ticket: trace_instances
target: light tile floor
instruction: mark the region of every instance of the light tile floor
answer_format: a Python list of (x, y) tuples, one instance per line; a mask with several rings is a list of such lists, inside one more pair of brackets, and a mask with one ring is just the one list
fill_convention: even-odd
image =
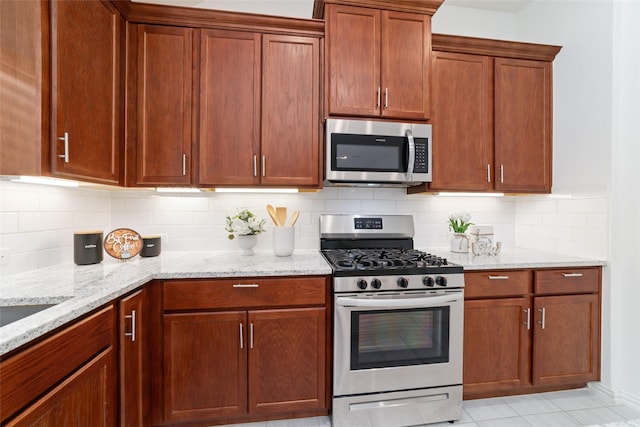
[[(640, 427), (640, 410), (618, 404), (602, 393), (592, 388), (517, 396), (464, 401), (462, 419), (452, 424), (447, 422), (427, 425), (431, 427), (459, 426), (464, 427), (564, 427), (587, 426), (626, 427)], [(310, 418), (228, 425), (228, 427), (331, 427), (330, 417)]]

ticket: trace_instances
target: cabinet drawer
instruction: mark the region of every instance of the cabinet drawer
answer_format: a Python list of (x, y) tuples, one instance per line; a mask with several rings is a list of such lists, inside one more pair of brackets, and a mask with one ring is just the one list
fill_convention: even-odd
[(517, 270), (509, 271), (499, 271), (465, 272), (465, 298), (486, 297), (491, 297), (514, 296), (527, 295), (531, 290), (531, 272), (524, 270)]
[(165, 310), (184, 310), (230, 308), (245, 308), (279, 306), (324, 305), (326, 301), (326, 277), (317, 277), (301, 276), (288, 278), (265, 278), (247, 277), (228, 279), (204, 280), (180, 280), (164, 282), (163, 306)]
[(601, 269), (598, 266), (593, 268), (572, 268), (549, 270), (534, 271), (535, 294), (560, 294), (583, 293), (595, 293), (599, 291)]

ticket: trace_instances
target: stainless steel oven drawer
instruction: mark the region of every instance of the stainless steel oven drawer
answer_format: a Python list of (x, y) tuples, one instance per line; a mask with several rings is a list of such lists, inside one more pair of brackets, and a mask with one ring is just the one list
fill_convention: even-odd
[(459, 420), (462, 414), (462, 385), (396, 392), (382, 393), (334, 398), (333, 403), (332, 427), (400, 427), (421, 425), (429, 423)]

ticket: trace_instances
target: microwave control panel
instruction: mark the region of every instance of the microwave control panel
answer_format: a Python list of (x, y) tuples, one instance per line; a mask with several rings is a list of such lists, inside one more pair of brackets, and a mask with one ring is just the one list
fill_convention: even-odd
[(415, 138), (415, 150), (414, 173), (429, 173), (427, 161), (428, 155), (427, 149), (428, 151), (428, 138)]

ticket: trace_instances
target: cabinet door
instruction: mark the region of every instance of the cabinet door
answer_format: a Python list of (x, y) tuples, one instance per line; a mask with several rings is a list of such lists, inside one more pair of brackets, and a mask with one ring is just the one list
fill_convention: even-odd
[(148, 25), (140, 25), (137, 29), (137, 122), (135, 139), (136, 151), (136, 176), (135, 184), (151, 185), (174, 184), (189, 184), (191, 180), (192, 108), (192, 47), (193, 29)]
[(213, 30), (203, 30), (201, 38), (200, 116), (199, 183), (205, 185), (229, 184), (234, 185), (253, 185), (259, 183), (260, 149), (260, 131), (261, 55), (260, 34), (248, 32)]
[(115, 8), (107, 2), (95, 1), (54, 1), (49, 3), (51, 11), (51, 171), (53, 175), (68, 178), (78, 178), (108, 184), (119, 184), (121, 176), (121, 153), (123, 141), (121, 113), (123, 109), (123, 100), (121, 60), (121, 47), (123, 20)]
[(143, 321), (145, 313), (144, 300), (145, 289), (143, 289), (121, 300), (119, 304), (119, 339), (120, 345), (119, 349), (120, 363), (120, 426), (142, 426), (147, 424), (144, 420), (144, 408), (148, 393), (145, 387), (143, 372), (145, 337), (143, 330)]
[(497, 58), (495, 62), (495, 160), (497, 179), (494, 187), (500, 191), (515, 191), (547, 193), (551, 191), (551, 64), (547, 62)]
[(164, 411), (165, 421), (190, 420), (241, 415), (246, 413), (246, 311), (234, 312), (175, 314), (164, 315)]
[(263, 184), (272, 185), (312, 186), (319, 185), (320, 154), (319, 141), (320, 128), (319, 121), (319, 38), (276, 35), (263, 35), (262, 112), (262, 145), (261, 180)]
[(325, 356), (326, 348), (325, 325), (326, 308), (307, 308), (300, 309), (250, 311), (248, 316), (250, 328), (249, 349), (249, 412), (257, 414), (325, 408)]
[(327, 65), (329, 73), (328, 82), (328, 106), (330, 115), (369, 116), (379, 116), (381, 95), (380, 80), (380, 11), (375, 9), (326, 4), (326, 21)]
[(465, 396), (490, 391), (513, 389), (527, 384), (530, 372), (530, 329), (532, 319), (528, 317), (529, 297), (518, 298), (473, 300), (465, 301), (465, 316), (463, 385)]
[(430, 188), (437, 190), (488, 191), (492, 189), (495, 178), (492, 171), (493, 159), (493, 101), (492, 97), (493, 81), (492, 59), (485, 56), (440, 52), (434, 52), (432, 73), (433, 85), (433, 112), (432, 116), (433, 130), (433, 173)]
[(109, 427), (116, 425), (116, 384), (115, 380), (116, 376), (115, 349), (109, 347), (83, 366), (50, 392), (30, 406), (17, 417), (3, 425), (7, 427), (24, 426), (43, 426), (56, 427), (79, 426)]
[(382, 112), (382, 117), (424, 120), (428, 119), (430, 115), (430, 92), (431, 30), (431, 17), (426, 15), (386, 11), (382, 11), (381, 20), (381, 47), (380, 52), (382, 64), (381, 70)]
[(600, 327), (599, 304), (598, 295), (594, 294), (578, 295), (539, 297), (534, 298), (534, 306), (536, 317), (536, 323), (533, 336), (533, 384), (540, 385), (577, 384), (599, 379)]

